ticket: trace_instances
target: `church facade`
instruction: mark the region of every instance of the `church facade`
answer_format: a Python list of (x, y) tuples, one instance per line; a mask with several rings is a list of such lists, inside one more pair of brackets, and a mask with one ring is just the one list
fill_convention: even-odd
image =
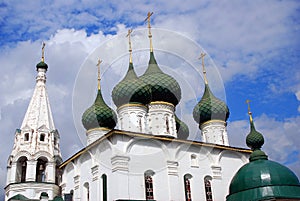
[(156, 61), (153, 48), (149, 13), (148, 20), (150, 46), (148, 67), (142, 76), (137, 76), (134, 69), (129, 30), (129, 60), (128, 71), (124, 77), (114, 88), (112, 92), (112, 98), (118, 110), (113, 111), (105, 102), (102, 96), (100, 68), (101, 59), (98, 63), (98, 89), (96, 97), (93, 103), (82, 115), (82, 123), (86, 131), (87, 143), (85, 147), (63, 162), (61, 157), (59, 143), (59, 134), (54, 125), (46, 88), (46, 72), (48, 67), (42, 55), (42, 60), (37, 66), (37, 73), (35, 90), (20, 129), (16, 129), (14, 146), (8, 161), (7, 178), (7, 184), (5, 188), (5, 201), (20, 200), (41, 200), (45, 201), (54, 200), (106, 201), (116, 200), (123, 201), (136, 200), (179, 201), (224, 200), (228, 194), (231, 181), (237, 171), (247, 163), (252, 150), (230, 146), (227, 133), (226, 122), (229, 116), (229, 110), (226, 104), (215, 96), (210, 89), (206, 76), (204, 61), (205, 54), (201, 54), (205, 89), (202, 98), (195, 107), (192, 114), (202, 132), (202, 142), (188, 140), (189, 130), (187, 125), (176, 116), (176, 106), (181, 98), (181, 88), (177, 81), (170, 75), (163, 72)]

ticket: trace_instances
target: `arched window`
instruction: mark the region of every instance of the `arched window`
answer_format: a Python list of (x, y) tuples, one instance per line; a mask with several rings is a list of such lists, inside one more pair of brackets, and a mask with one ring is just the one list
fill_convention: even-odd
[(144, 175), (145, 185), (145, 190), (146, 200), (150, 200), (154, 199), (153, 183), (153, 178), (152, 178), (154, 174), (154, 172), (150, 170), (146, 171)]
[(89, 201), (90, 195), (89, 189), (90, 191), (89, 187), (89, 183), (87, 182), (85, 183), (84, 183), (83, 187), (84, 185), (83, 191), (84, 189), (83, 196), (84, 196), (83, 199), (85, 201)]
[(190, 174), (186, 174), (185, 176), (184, 174), (184, 182), (185, 196), (185, 200), (188, 201), (192, 201), (191, 192), (191, 180), (192, 176)]
[(191, 167), (199, 167), (199, 164), (198, 159), (196, 154), (191, 154)]
[(211, 182), (212, 178), (210, 176), (206, 176), (204, 179), (205, 192), (206, 196), (206, 201), (213, 201), (212, 193)]
[(104, 173), (101, 177), (102, 179), (102, 183), (103, 197), (103, 201), (107, 201), (107, 177)]
[(27, 163), (27, 159), (24, 155), (23, 157), (20, 157), (17, 162), (16, 177), (16, 182), (24, 182), (26, 181), (26, 177)]
[(45, 182), (46, 178), (46, 169), (47, 159), (43, 158), (39, 158), (37, 161), (36, 172), (36, 182)]
[(58, 138), (54, 137), (54, 146), (58, 145), (57, 144), (57, 139)]
[(43, 133), (41, 134), (40, 135), (40, 141), (44, 142), (45, 140), (45, 134)]
[(29, 133), (25, 133), (24, 136), (24, 141), (29, 141)]
[(169, 133), (170, 133), (169, 122), (168, 116), (165, 117), (166, 121), (166, 132)]
[(141, 133), (142, 131), (142, 116), (139, 115), (138, 117), (139, 127)]

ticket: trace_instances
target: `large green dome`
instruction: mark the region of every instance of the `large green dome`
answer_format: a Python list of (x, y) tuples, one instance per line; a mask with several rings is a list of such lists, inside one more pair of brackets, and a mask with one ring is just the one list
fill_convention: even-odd
[(252, 118), (251, 113), (249, 110), (250, 120), (250, 132), (247, 136), (246, 140), (247, 146), (249, 146), (253, 151), (250, 156), (250, 162), (239, 169), (233, 178), (230, 184), (229, 190), (229, 194), (226, 199), (226, 201), (239, 201), (244, 200), (251, 201), (274, 200), (281, 199), (288, 200), (286, 199), (296, 200), (300, 200), (300, 185), (299, 181), (297, 177), (291, 170), (284, 166), (276, 162), (268, 160), (267, 155), (262, 151), (260, 149), (264, 143), (264, 139), (261, 133), (256, 130)]
[(133, 65), (132, 63), (129, 63), (129, 67), (126, 75), (122, 81), (117, 84), (114, 88), (112, 92), (112, 97), (115, 104), (118, 107), (125, 104), (130, 103), (140, 103), (145, 105), (149, 103), (151, 99), (151, 89), (149, 85), (145, 84), (142, 80), (138, 78), (134, 70)]
[(180, 87), (178, 83), (175, 79), (168, 75), (162, 72), (157, 63), (155, 59), (154, 54), (153, 52), (150, 52), (150, 58), (148, 67), (145, 73), (140, 77), (145, 83), (150, 85), (151, 87), (151, 91), (152, 95), (151, 97), (151, 101), (162, 101), (166, 102), (171, 103), (175, 106), (177, 105), (181, 98), (181, 91)]
[(116, 115), (114, 111), (110, 108), (107, 105), (104, 101), (101, 92), (99, 88), (96, 99), (93, 105), (90, 107), (83, 113), (82, 118), (82, 123), (86, 130), (89, 130), (94, 128), (103, 127), (107, 128), (112, 129), (116, 126)]
[(210, 120), (220, 120), (227, 121), (227, 120), (229, 116), (229, 110), (226, 104), (222, 101), (214, 96), (209, 87), (208, 84), (205, 84), (205, 90), (202, 98), (199, 102), (194, 108), (193, 113), (194, 120), (201, 125), (201, 124)]
[(227, 201), (242, 201), (240, 200), (255, 201), (264, 200), (268, 198), (296, 198), (300, 199), (300, 186), (299, 181), (295, 174), (290, 170), (286, 167), (276, 162), (265, 159), (260, 159), (251, 162), (245, 165), (236, 173), (231, 182), (229, 189), (229, 194), (227, 197)]

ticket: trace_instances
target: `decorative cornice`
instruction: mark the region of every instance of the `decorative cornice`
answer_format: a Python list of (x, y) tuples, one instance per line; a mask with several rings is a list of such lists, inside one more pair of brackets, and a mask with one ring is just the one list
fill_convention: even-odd
[(114, 135), (125, 135), (131, 137), (137, 137), (145, 139), (149, 139), (158, 140), (169, 142), (175, 142), (187, 144), (191, 145), (207, 147), (219, 149), (224, 150), (229, 150), (244, 153), (251, 153), (253, 152), (249, 149), (234, 147), (227, 146), (221, 145), (202, 142), (196, 141), (184, 140), (165, 137), (152, 135), (150, 134), (145, 134), (126, 131), (123, 131), (114, 129), (94, 142), (79, 151), (72, 156), (61, 164), (58, 168), (63, 168), (69, 163), (78, 158), (78, 157), (86, 152), (98, 144), (107, 139), (112, 137)]
[(137, 107), (148, 108), (144, 105), (139, 103), (127, 103), (129, 104), (125, 104), (121, 106), (116, 110), (118, 111), (124, 109), (122, 108), (133, 107)]
[(151, 105), (169, 105), (173, 107), (175, 106), (171, 103), (166, 102), (162, 101), (154, 101), (149, 104)]
[(215, 120), (210, 120), (205, 122), (201, 124), (201, 129), (204, 125), (205, 126), (209, 124), (216, 123), (220, 123), (224, 124), (225, 127), (226, 123), (226, 122), (222, 120), (221, 120), (213, 119)]

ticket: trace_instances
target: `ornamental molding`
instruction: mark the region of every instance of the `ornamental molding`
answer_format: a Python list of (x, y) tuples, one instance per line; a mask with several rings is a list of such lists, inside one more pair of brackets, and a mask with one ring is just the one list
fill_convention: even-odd
[(144, 105), (142, 104), (138, 104), (136, 103), (132, 104), (128, 103), (130, 104), (125, 104), (121, 106), (118, 109), (117, 107), (117, 112), (120, 113), (124, 111), (140, 110), (147, 111), (148, 108)]
[(211, 166), (212, 172), (212, 177), (215, 179), (222, 179), (222, 167), (219, 165), (213, 165)]
[(130, 160), (130, 157), (126, 156), (118, 155), (116, 155), (111, 158), (112, 170), (112, 172), (118, 171), (122, 171), (127, 172), (129, 171), (128, 164)]
[(164, 111), (166, 110), (174, 113), (175, 109), (175, 107), (171, 104), (163, 102), (158, 102), (160, 103), (154, 103), (156, 104), (150, 103), (149, 108), (149, 112), (152, 111), (162, 110)]
[(99, 176), (99, 167), (100, 166), (96, 165), (91, 168), (92, 176), (92, 181), (94, 181), (98, 180)]
[(168, 175), (178, 176), (178, 167), (179, 165), (177, 161), (167, 161), (167, 165)]

